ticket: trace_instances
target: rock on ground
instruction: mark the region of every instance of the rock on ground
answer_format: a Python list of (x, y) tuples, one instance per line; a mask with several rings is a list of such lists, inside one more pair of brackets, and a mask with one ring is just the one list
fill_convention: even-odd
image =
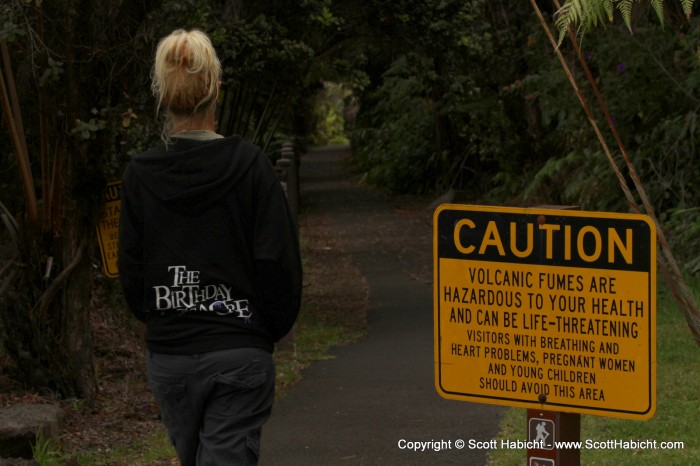
[(45, 439), (57, 439), (60, 433), (63, 415), (60, 407), (49, 404), (18, 404), (0, 409), (0, 466), (7, 464), (22, 464), (24, 463), (9, 462), (11, 458), (32, 458), (32, 446), (36, 444), (37, 435), (41, 432)]

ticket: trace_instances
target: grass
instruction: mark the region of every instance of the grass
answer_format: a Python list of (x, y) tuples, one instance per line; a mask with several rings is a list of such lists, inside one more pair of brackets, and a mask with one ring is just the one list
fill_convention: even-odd
[(296, 351), (277, 351), (274, 355), (277, 373), (276, 384), (277, 399), (283, 397), (287, 391), (301, 376), (303, 369), (313, 362), (330, 358), (329, 352), (331, 348), (344, 345), (360, 337), (362, 333), (355, 331), (349, 331), (339, 326), (329, 326), (315, 321), (305, 313), (301, 314), (295, 329), (296, 337)]
[(40, 429), (36, 437), (36, 443), (31, 447), (34, 460), (41, 466), (57, 466), (61, 465), (63, 454), (60, 442), (50, 437), (45, 437), (43, 430)]
[[(364, 279), (338, 247), (323, 226), (310, 213), (301, 218), (301, 245), (305, 275), (302, 308), (295, 327), (295, 341), (294, 350), (276, 351), (274, 355), (277, 373), (277, 399), (283, 397), (289, 389), (302, 375), (302, 370), (314, 361), (330, 358), (330, 349), (347, 344), (361, 337), (366, 325), (366, 304), (367, 289)], [(62, 445), (43, 441), (37, 442), (35, 455), (40, 466), (67, 465), (113, 466), (164, 465), (177, 464), (174, 449), (171, 445), (164, 427), (160, 425), (150, 432), (140, 433), (138, 437), (126, 437), (119, 444), (104, 448), (65, 452)]]
[[(631, 465), (648, 464), (683, 465), (700, 464), (700, 374), (700, 349), (696, 344), (686, 323), (674, 300), (667, 291), (660, 291), (657, 303), (657, 406), (654, 417), (646, 422), (585, 415), (581, 415), (581, 441), (588, 439), (595, 441), (621, 440), (656, 441), (658, 446), (663, 442), (683, 442), (685, 448), (665, 449), (581, 449), (581, 465)], [(502, 419), (499, 439), (526, 439), (526, 409), (509, 408)], [(526, 463), (526, 452), (522, 450), (511, 450), (500, 449), (491, 451), (489, 464), (493, 466), (521, 465)], [(696, 282), (692, 289), (700, 290)], [(665, 287), (659, 282), (660, 289)]]
[[(324, 228), (319, 226), (313, 217), (304, 219), (302, 226), (301, 248), (304, 261), (305, 286), (301, 311), (295, 326), (295, 351), (278, 351), (274, 354), (277, 372), (277, 398), (282, 397), (293, 383), (301, 377), (301, 373), (311, 362), (329, 358), (331, 348), (345, 345), (361, 337), (366, 327), (366, 307), (362, 305), (367, 294), (366, 283), (359, 272), (342, 253)], [(354, 298), (348, 300), (348, 295)]]
[(139, 442), (104, 450), (95, 450), (82, 452), (74, 458), (74, 463), (83, 466), (122, 466), (145, 465), (154, 465), (177, 464), (172, 461), (176, 458), (174, 448), (171, 444), (164, 428), (160, 427), (149, 435)]

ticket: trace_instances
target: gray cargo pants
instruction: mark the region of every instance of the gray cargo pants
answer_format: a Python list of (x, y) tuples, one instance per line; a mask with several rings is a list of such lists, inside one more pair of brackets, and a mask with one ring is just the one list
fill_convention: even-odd
[(269, 417), (274, 399), (275, 372), (271, 354), (264, 350), (253, 348), (242, 348), (217, 351), (195, 355), (171, 355), (148, 352), (147, 357), (147, 372), (150, 385), (160, 410), (161, 415), (182, 466), (256, 465), (259, 457), (261, 429)]

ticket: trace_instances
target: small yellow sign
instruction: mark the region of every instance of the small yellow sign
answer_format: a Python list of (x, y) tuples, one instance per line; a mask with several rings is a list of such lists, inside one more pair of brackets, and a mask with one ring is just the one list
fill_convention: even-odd
[(443, 397), (467, 401), (634, 419), (649, 419), (655, 411), (655, 386), (656, 238), (654, 225), (647, 216), (547, 209), (531, 209), (452, 205), (442, 205), (434, 215), (434, 294), (435, 372), (437, 390)]
[(97, 227), (97, 233), (103, 264), (103, 271), (106, 276), (111, 278), (115, 278), (119, 275), (117, 263), (118, 241), (119, 219), (121, 204), (120, 196), (121, 188), (121, 181), (109, 183), (105, 191), (105, 203), (100, 216)]

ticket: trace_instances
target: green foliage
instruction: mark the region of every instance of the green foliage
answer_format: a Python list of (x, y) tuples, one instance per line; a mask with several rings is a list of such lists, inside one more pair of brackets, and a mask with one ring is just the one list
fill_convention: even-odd
[[(25, 31), (18, 25), (13, 22), (9, 21), (5, 21), (0, 30), (0, 40), (5, 40), (9, 43), (11, 43), (20, 37), (25, 35)], [(6, 14), (8, 12), (3, 12)]]
[[(394, 191), (417, 193), (453, 189), (469, 201), (525, 205), (548, 204), (572, 204), (588, 210), (625, 211), (629, 209), (616, 177), (569, 82), (528, 2), (511, 3), (506, 11), (492, 2), (428, 2), (417, 4), (407, 2), (371, 3), (365, 12), (387, 35), (374, 36), (354, 65), (365, 71), (370, 83), (356, 93), (361, 109), (352, 135), (353, 159), (367, 181)], [(700, 270), (700, 243), (692, 237), (700, 220), (694, 209), (700, 204), (700, 193), (693, 180), (700, 179), (700, 166), (696, 158), (700, 82), (700, 31), (697, 18), (686, 18), (693, 2), (665, 2), (585, 1), (569, 1), (557, 14), (560, 22), (574, 20), (581, 32), (597, 23), (607, 25), (584, 38), (581, 54), (601, 92), (618, 134), (677, 250), (683, 247), (686, 270)], [(632, 184), (624, 162), (583, 73), (578, 57), (568, 42), (561, 43), (560, 49), (572, 68), (580, 88), (628, 184)]]
[(313, 115), (315, 121), (314, 126), (314, 131), (311, 137), (311, 141), (314, 145), (337, 144), (347, 144), (348, 140), (345, 131), (345, 126), (346, 120), (344, 115), (346, 103), (351, 101), (351, 91), (347, 90), (342, 85), (325, 81), (323, 90), (318, 93), (315, 100)]
[(557, 205), (596, 206), (596, 210), (607, 211), (618, 211), (621, 207), (621, 198), (600, 195), (604, 193), (614, 192), (618, 189), (616, 177), (610, 176), (610, 168), (601, 162), (605, 156), (601, 151), (592, 151), (588, 149), (580, 151), (574, 151), (563, 157), (554, 157), (548, 160), (534, 176), (523, 192), (523, 198), (528, 204), (551, 203)]
[(358, 167), (366, 172), (365, 179), (370, 183), (384, 186), (391, 191), (400, 192), (409, 192), (426, 183), (434, 182), (430, 175), (430, 162), (434, 154), (433, 150), (430, 146), (430, 136), (435, 109), (425, 95), (426, 85), (410, 69), (409, 58), (404, 56), (395, 62), (385, 75), (383, 85), (372, 95), (376, 103), (373, 111), (368, 117), (372, 119), (369, 126), (358, 129), (353, 135), (353, 143), (356, 147), (353, 156)]
[(698, 274), (700, 271), (700, 242), (700, 207), (691, 207), (687, 208), (672, 208), (663, 214), (663, 224), (673, 233), (670, 237), (669, 241), (674, 249), (678, 251), (687, 251), (689, 255), (685, 256), (684, 269), (691, 274)]
[[(598, 83), (616, 127), (652, 202), (655, 210), (669, 234), (670, 241), (675, 251), (683, 251), (681, 266), (688, 271), (697, 271), (700, 245), (693, 235), (699, 223), (694, 208), (700, 204), (700, 196), (694, 182), (700, 175), (700, 168), (696, 156), (699, 101), (697, 97), (699, 89), (697, 50), (700, 42), (696, 19), (687, 27), (681, 23), (671, 30), (669, 24), (663, 29), (653, 21), (639, 22), (632, 37), (622, 27), (611, 27), (586, 36), (582, 52)], [(545, 201), (543, 186), (549, 189), (549, 202), (573, 203), (590, 210), (624, 211), (628, 209), (614, 174), (591, 131), (585, 117), (574, 103), (565, 104), (560, 91), (567, 88), (566, 83), (559, 82), (562, 72), (551, 66), (540, 66), (538, 74), (523, 80), (525, 93), (538, 95), (544, 124), (553, 129), (547, 137), (556, 150), (534, 178), (526, 192), (535, 199)], [(597, 122), (603, 129), (625, 177), (627, 170), (601, 117)], [(597, 103), (582, 84), (588, 102), (594, 109)]]
[[(0, 137), (0, 184), (4, 192), (3, 204), (12, 210), (10, 217), (27, 219), (19, 229), (21, 250), (16, 261), (2, 269), (3, 293), (0, 309), (0, 335), (8, 355), (15, 360), (21, 381), (37, 389), (50, 388), (62, 396), (91, 398), (94, 389), (87, 314), (93, 261), (98, 263), (92, 243), (106, 182), (119, 179), (128, 158), (159, 141), (163, 116), (155, 116), (149, 73), (157, 40), (178, 28), (198, 28), (210, 34), (222, 61), (224, 71), (218, 131), (226, 135), (237, 133), (272, 151), (282, 135), (306, 136), (310, 107), (303, 103), (318, 85), (324, 66), (311, 66), (335, 28), (342, 26), (342, 18), (332, 11), (330, 0), (309, 0), (293, 5), (277, 0), (266, 2), (233, 2), (184, 0), (103, 2), (70, 0), (50, 2), (13, 0), (0, 5), (0, 41), (11, 42), (8, 61), (3, 53), (1, 70), (13, 76), (17, 90), (11, 90), (13, 125), (4, 125)], [(22, 167), (21, 184), (17, 182), (17, 166)]]
[[(313, 73), (319, 45), (324, 38), (324, 31), (341, 20), (330, 16), (329, 2), (325, 0), (309, 0), (293, 7), (278, 2), (237, 4), (231, 3), (222, 7), (216, 2), (195, 2), (184, 5), (190, 8), (196, 7), (201, 23), (196, 26), (209, 32), (222, 62), (223, 71), (218, 124), (218, 129), (223, 135), (239, 134), (266, 149), (273, 150), (282, 134), (306, 136), (309, 128), (301, 123), (306, 119), (311, 119), (310, 106), (305, 102), (320, 83), (320, 77)], [(178, 1), (170, 9), (182, 8)]]
[(75, 452), (75, 457), (68, 460), (73, 464), (84, 466), (124, 466), (162, 464), (172, 464), (176, 459), (176, 453), (164, 426), (157, 426), (154, 430), (147, 432), (140, 441), (130, 444), (114, 446), (110, 448)]
[(43, 87), (50, 83), (54, 83), (60, 80), (61, 76), (63, 72), (63, 67), (64, 63), (60, 61), (55, 60), (49, 56), (47, 60), (48, 63), (46, 68), (39, 79), (39, 86)]
[(94, 118), (92, 118), (87, 122), (79, 120), (76, 120), (75, 125), (71, 130), (71, 134), (72, 134), (81, 139), (86, 140), (95, 139), (96, 133), (100, 130), (105, 128), (106, 124), (105, 120), (97, 120)]
[(313, 21), (317, 22), (326, 27), (335, 25), (339, 23), (339, 19), (335, 16), (331, 10), (331, 0), (325, 0), (317, 4), (315, 12), (311, 12), (310, 16)]
[(64, 464), (64, 453), (61, 444), (53, 438), (45, 436), (43, 430), (40, 430), (37, 435), (35, 444), (31, 446), (34, 461), (40, 466), (59, 466)]
[(508, 70), (513, 70), (516, 64), (505, 50), (506, 43), (512, 45), (514, 37), (497, 31), (499, 18), (487, 1), (476, 0), (468, 2), (444, 1), (381, 3), (371, 14), (380, 18), (380, 25), (387, 33), (381, 40), (388, 45), (379, 51), (368, 46), (369, 63), (383, 62), (381, 74), (369, 69), (370, 84), (360, 94), (361, 112), (353, 139), (354, 157), (359, 166), (367, 172), (367, 179), (396, 191), (429, 192), (468, 185), (477, 186), (483, 181), (473, 178), (482, 168), (502, 161), (507, 164), (516, 139), (507, 116), (508, 109), (499, 91), (499, 82)]
[[(560, 43), (570, 25), (577, 25), (580, 33), (589, 31), (603, 22), (613, 22), (615, 10), (619, 11), (623, 21), (629, 31), (633, 31), (632, 22), (632, 16), (634, 0), (567, 0), (556, 13), (556, 24), (560, 34)], [(661, 24), (664, 25), (664, 0), (648, 0)], [(694, 0), (679, 0), (684, 13), (689, 19), (692, 12)]]
[[(496, 2), (485, 0), (366, 1), (326, 0), (235, 2), (182, 0), (105, 2), (85, 1), (28, 2), (16, 0), (0, 4), (0, 39), (8, 42), (19, 99), (36, 202), (30, 203), (17, 181), (17, 151), (6, 131), (0, 132), (0, 185), (4, 194), (3, 203), (20, 219), (25, 205), (41, 206), (41, 218), (35, 236), (24, 241), (21, 278), (13, 287), (13, 306), (0, 307), (26, 313), (51, 289), (51, 312), (38, 313), (63, 323), (60, 308), (65, 301), (64, 287), (49, 284), (70, 263), (80, 238), (92, 238), (104, 183), (119, 178), (126, 161), (158, 140), (162, 123), (155, 115), (148, 77), (156, 41), (176, 28), (199, 28), (211, 34), (224, 68), (218, 128), (223, 134), (237, 133), (274, 152), (282, 136), (308, 137), (316, 120), (320, 121), (319, 141), (333, 141), (341, 135), (340, 98), (314, 116), (312, 101), (325, 80), (340, 83), (353, 94), (341, 100), (359, 111), (352, 127), (353, 161), (365, 174), (365, 180), (393, 191), (417, 193), (456, 189), (466, 200), (499, 203), (566, 203), (594, 210), (627, 210), (616, 179), (528, 2)], [(573, 0), (565, 2), (556, 17), (560, 32), (572, 24), (582, 33), (597, 25), (606, 25), (584, 39), (582, 53), (603, 93), (617, 129), (676, 248), (684, 247), (687, 270), (699, 270), (700, 190), (695, 187), (700, 171), (696, 155), (700, 85), (700, 27), (691, 15), (694, 1)], [(24, 354), (48, 371), (67, 359), (51, 345), (67, 340), (56, 332), (46, 339), (14, 324), (16, 317), (7, 317), (22, 344), (13, 346), (15, 357)], [(560, 47), (569, 62), (576, 64), (577, 55), (565, 40)], [(65, 328), (46, 319), (35, 326), (48, 331)], [(33, 353), (32, 342), (42, 342), (42, 356)], [(583, 84), (580, 64), (573, 66), (577, 80)], [(586, 86), (582, 86), (587, 101), (595, 102)], [(599, 126), (605, 128), (600, 113), (595, 113)], [(66, 373), (53, 379), (71, 379)]]

